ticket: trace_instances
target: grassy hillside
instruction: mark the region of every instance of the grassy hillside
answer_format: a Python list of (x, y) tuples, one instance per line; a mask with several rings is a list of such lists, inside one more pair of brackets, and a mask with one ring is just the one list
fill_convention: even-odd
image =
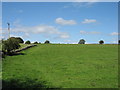
[(31, 87), (39, 87), (40, 83), (43, 83), (45, 86), (52, 87), (75, 88), (117, 88), (118, 82), (118, 76), (117, 78), (118, 72), (118, 45), (68, 45), (63, 45), (45, 44), (47, 45), (42, 44), (37, 46), (21, 52), (25, 55), (7, 56), (3, 61), (3, 79), (5, 83), (15, 86), (19, 85), (19, 87), (26, 87), (31, 85)]

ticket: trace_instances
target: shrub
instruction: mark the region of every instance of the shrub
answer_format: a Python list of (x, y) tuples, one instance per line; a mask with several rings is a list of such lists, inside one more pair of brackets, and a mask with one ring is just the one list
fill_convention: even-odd
[(26, 44), (31, 44), (31, 42), (29, 40), (24, 43)]
[(37, 40), (36, 42), (32, 43), (34, 44), (38, 44)]
[(16, 37), (16, 39), (17, 39), (19, 43), (24, 43), (23, 39), (19, 37)]
[(120, 40), (118, 40), (118, 44), (120, 44)]
[(43, 43), (48, 44), (51, 42), (47, 40)]
[(14, 38), (12, 37), (8, 39), (4, 41), (3, 40), (2, 47), (2, 51), (4, 51), (8, 53), (9, 54), (14, 50), (19, 48), (20, 47), (19, 42)]
[(105, 41), (101, 40), (100, 39), (99, 44), (104, 44), (104, 42)]
[(11, 37), (9, 38), (15, 39), (20, 43), (24, 43), (23, 39), (19, 37)]
[(85, 44), (85, 40), (83, 39), (82, 39), (77, 43), (80, 44)]

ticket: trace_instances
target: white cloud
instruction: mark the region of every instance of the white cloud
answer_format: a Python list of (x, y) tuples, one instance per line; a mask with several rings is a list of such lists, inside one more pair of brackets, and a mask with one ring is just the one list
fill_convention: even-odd
[(72, 3), (72, 6), (76, 8), (85, 7), (89, 7), (93, 5), (94, 4), (96, 3), (94, 2), (76, 2)]
[(81, 22), (84, 24), (93, 23), (98, 22), (94, 19), (83, 19), (85, 20)]
[(80, 34), (89, 34), (85, 31), (80, 31)]
[(120, 35), (120, 33), (116, 32), (113, 32), (109, 34), (113, 36), (116, 35)]
[(87, 32), (85, 31), (80, 31), (80, 34), (87, 34)]
[(80, 34), (100, 34), (102, 32), (93, 31), (87, 32), (89, 31), (82, 31), (84, 30), (80, 31)]
[(89, 33), (94, 34), (100, 34), (102, 32), (92, 31)]
[(62, 38), (69, 38), (70, 37), (68, 33), (61, 33), (59, 37)]
[(63, 38), (69, 38), (70, 37), (68, 33), (64, 32), (62, 32), (55, 27), (53, 26), (43, 25), (39, 25), (37, 26), (29, 27), (19, 26), (21, 27), (12, 28), (12, 31), (15, 32), (24, 32), (26, 36), (29, 36), (29, 34), (43, 34), (45, 36), (52, 36), (56, 35), (57, 37), (65, 39)]
[(23, 36), (28, 37), (30, 36), (29, 33), (24, 33), (26, 34)]
[(54, 21), (58, 24), (63, 25), (73, 25), (77, 24), (75, 20), (66, 20), (62, 18), (58, 18)]

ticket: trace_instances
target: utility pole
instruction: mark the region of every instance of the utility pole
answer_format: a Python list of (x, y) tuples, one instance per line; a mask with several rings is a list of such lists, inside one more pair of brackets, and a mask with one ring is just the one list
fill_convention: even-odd
[(6, 23), (8, 24), (8, 27), (9, 37), (10, 39), (10, 23)]

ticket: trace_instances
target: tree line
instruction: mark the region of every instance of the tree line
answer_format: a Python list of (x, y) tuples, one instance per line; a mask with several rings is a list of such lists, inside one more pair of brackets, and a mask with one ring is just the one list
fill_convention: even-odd
[[(20, 46), (21, 48), (20, 43), (24, 44), (23, 43), (27, 44), (31, 44), (32, 43), (28, 40), (25, 42), (24, 41), (22, 38), (18, 37), (11, 37), (6, 40), (1, 40), (2, 44), (2, 51), (0, 52), (4, 53), (3, 58), (5, 54), (7, 55), (11, 55), (16, 52), (15, 51), (15, 50), (20, 48)], [(48, 44), (51, 42), (47, 40), (43, 43)], [(41, 42), (38, 43), (37, 41), (33, 43), (32, 44), (41, 44)]]
[[(80, 44), (85, 44), (86, 41), (83, 39), (82, 39), (77, 43)], [(100, 39), (99, 44), (104, 44), (104, 42), (105, 41), (101, 40)]]
[[(6, 40), (2, 40), (2, 52), (3, 52), (9, 55), (15, 52), (15, 50), (20, 48), (20, 43), (31, 44), (31, 43), (28, 39), (25, 43), (24, 40), (22, 38), (18, 37), (11, 37)], [(80, 39), (82, 40), (79, 40), (78, 44), (85, 44), (86, 41), (84, 39)], [(46, 44), (50, 44), (50, 42), (51, 41), (47, 40), (43, 43)], [(104, 42), (105, 41), (101, 40), (100, 39), (99, 44), (104, 44)], [(37, 41), (32, 44), (41, 44), (41, 42), (37, 42)], [(120, 45), (120, 40), (118, 42)]]

